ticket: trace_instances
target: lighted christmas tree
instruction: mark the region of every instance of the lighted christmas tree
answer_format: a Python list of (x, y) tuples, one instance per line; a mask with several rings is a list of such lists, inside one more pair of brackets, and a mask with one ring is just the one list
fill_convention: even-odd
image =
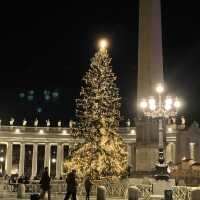
[(125, 146), (121, 137), (117, 132), (119, 126), (120, 112), (120, 102), (119, 91), (116, 84), (116, 75), (112, 72), (111, 59), (108, 54), (106, 47), (106, 41), (102, 40), (100, 49), (91, 60), (91, 64), (89, 70), (83, 79), (84, 81), (84, 85), (81, 90), (80, 94), (80, 98), (76, 100), (76, 118), (77, 116), (76, 126), (73, 130), (73, 137), (83, 142), (78, 144), (72, 153), (71, 158), (65, 163), (65, 167), (69, 170), (75, 167), (79, 177), (83, 177), (89, 174), (94, 179), (99, 179), (102, 177), (115, 176), (119, 177), (125, 173), (127, 168), (127, 154)]

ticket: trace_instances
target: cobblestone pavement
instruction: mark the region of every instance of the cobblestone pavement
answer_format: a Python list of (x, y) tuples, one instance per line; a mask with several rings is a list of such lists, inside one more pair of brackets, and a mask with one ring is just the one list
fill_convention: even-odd
[[(5, 193), (0, 195), (0, 200), (16, 200), (19, 198), (17, 198), (15, 193), (9, 193), (7, 194)], [(64, 195), (54, 195), (50, 198), (53, 200), (60, 200), (64, 199)], [(115, 197), (117, 198), (105, 198), (108, 200), (124, 200), (126, 199), (119, 198)], [(77, 197), (77, 200), (85, 200), (85, 196), (83, 196), (79, 197), (81, 196)], [(30, 195), (26, 195), (26, 198), (22, 199), (25, 200), (30, 200)], [(96, 200), (96, 198), (97, 197), (93, 196), (89, 199), (92, 200)]]

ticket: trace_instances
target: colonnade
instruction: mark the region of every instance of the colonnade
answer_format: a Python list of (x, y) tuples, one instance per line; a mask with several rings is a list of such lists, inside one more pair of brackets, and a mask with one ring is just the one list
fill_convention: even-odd
[[(44, 159), (44, 167), (48, 167), (49, 171), (49, 175), (52, 163), (51, 150), (51, 146), (56, 146), (56, 156), (55, 160), (56, 168), (56, 178), (60, 178), (63, 174), (63, 170), (64, 152), (64, 146), (69, 146), (69, 144), (61, 143), (27, 143), (23, 142), (19, 143), (13, 142), (7, 142), (6, 145), (7, 146), (5, 160), (5, 170), (6, 174), (10, 176), (13, 172), (13, 145), (20, 145), (19, 156), (19, 161), (18, 174), (19, 176), (24, 175), (26, 171), (25, 166), (25, 146), (28, 145), (32, 145), (32, 155), (31, 153), (32, 159), (31, 178), (37, 177), (38, 173), (38, 146), (42, 144), (45, 148)], [(136, 166), (135, 165), (135, 155), (134, 157), (135, 151), (135, 147), (134, 143), (127, 143), (128, 161), (128, 165), (132, 167)]]
[(56, 165), (56, 178), (60, 178), (62, 176), (63, 172), (63, 168), (64, 150), (64, 146), (69, 146), (68, 144), (58, 143), (17, 143), (9, 142), (5, 145), (7, 146), (6, 150), (5, 163), (5, 170), (6, 174), (10, 176), (13, 172), (13, 145), (20, 145), (19, 162), (18, 174), (19, 176), (24, 175), (26, 169), (25, 168), (25, 146), (28, 145), (33, 145), (31, 157), (32, 155), (32, 165), (31, 178), (33, 178), (37, 176), (38, 172), (38, 146), (40, 145), (44, 145), (45, 147), (44, 160), (44, 167), (48, 167), (50, 173), (51, 166), (52, 162), (51, 153), (51, 146), (56, 146), (56, 158), (54, 158), (54, 161)]

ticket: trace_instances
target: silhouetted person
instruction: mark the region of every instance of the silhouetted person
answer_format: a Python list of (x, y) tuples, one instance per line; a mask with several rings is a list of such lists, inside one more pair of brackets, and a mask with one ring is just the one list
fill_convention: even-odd
[(70, 199), (75, 200), (76, 200), (77, 185), (76, 178), (76, 170), (72, 170), (72, 172), (70, 172), (67, 176), (66, 180), (67, 186), (67, 190), (64, 200), (68, 200), (70, 197), (71, 196), (73, 197)]
[(46, 192), (47, 194), (48, 192), (48, 199), (50, 199), (50, 178), (48, 172), (48, 167), (45, 167), (44, 172), (42, 175), (40, 182), (42, 191), (41, 198), (44, 198)]
[(18, 184), (23, 184), (24, 180), (23, 181), (23, 176), (20, 176), (18, 180)]
[(26, 175), (24, 178), (24, 184), (29, 184), (29, 182), (30, 182), (28, 177)]
[(89, 176), (87, 176), (84, 183), (85, 187), (86, 195), (86, 200), (89, 200), (91, 190), (92, 186), (92, 183)]
[(9, 180), (9, 184), (11, 187), (11, 191), (15, 192), (17, 187), (16, 186), (17, 181), (15, 176), (11, 175), (10, 179)]
[(13, 188), (15, 193), (17, 190), (17, 177), (14, 176), (13, 179), (12, 183), (13, 181), (13, 185), (14, 187)]

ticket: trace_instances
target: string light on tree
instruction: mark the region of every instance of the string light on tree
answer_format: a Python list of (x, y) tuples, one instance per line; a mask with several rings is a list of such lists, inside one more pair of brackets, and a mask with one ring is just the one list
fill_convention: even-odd
[(127, 166), (127, 154), (125, 145), (121, 137), (117, 132), (119, 126), (120, 112), (120, 102), (119, 91), (116, 84), (116, 75), (112, 72), (111, 59), (108, 54), (107, 48), (108, 44), (107, 40), (103, 39), (99, 41), (99, 49), (91, 60), (90, 68), (83, 79), (84, 83), (80, 93), (80, 98), (76, 100), (76, 124), (73, 128), (72, 134), (74, 138), (77, 138), (83, 142), (77, 144), (75, 149), (73, 150), (70, 159), (65, 164), (66, 169), (70, 170), (76, 166), (77, 172), (79, 177), (84, 177), (89, 174), (94, 179), (101, 179), (101, 177), (115, 176), (120, 177), (126, 172)]

